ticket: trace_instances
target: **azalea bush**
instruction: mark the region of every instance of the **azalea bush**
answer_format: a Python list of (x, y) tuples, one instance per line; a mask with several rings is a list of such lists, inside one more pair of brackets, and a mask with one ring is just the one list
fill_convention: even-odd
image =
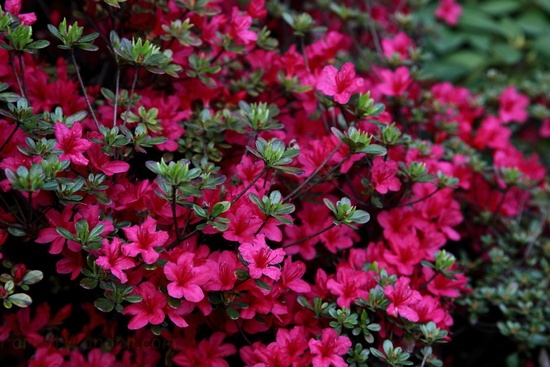
[[(547, 295), (549, 264), (548, 212), (550, 188), (545, 167), (537, 156), (525, 153), (510, 140), (520, 126), (529, 125), (531, 133), (520, 140), (531, 145), (545, 137), (547, 96), (528, 94), (512, 85), (495, 88), (494, 99), (482, 98), (462, 86), (427, 78), (422, 36), (410, 29), (413, 5), (405, 1), (313, 2), (175, 0), (171, 1), (119, 0), (62, 2), (26, 9), (20, 1), (8, 0), (0, 18), (0, 123), (5, 131), (0, 138), (0, 237), (2, 318), (0, 322), (0, 358), (3, 366), (401, 366), (479, 365), (486, 361), (513, 366), (547, 362), (550, 301)], [(456, 344), (463, 335), (480, 334), (481, 327), (506, 340), (506, 353), (468, 353), (467, 342)], [(462, 14), (459, 3), (443, 0), (432, 13), (435, 20), (453, 26)]]

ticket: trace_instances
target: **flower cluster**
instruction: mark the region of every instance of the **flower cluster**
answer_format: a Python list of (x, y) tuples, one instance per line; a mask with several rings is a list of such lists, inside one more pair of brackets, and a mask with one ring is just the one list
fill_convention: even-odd
[[(533, 191), (548, 195), (546, 171), (536, 156), (527, 157), (511, 143), (513, 128), (528, 124), (530, 99), (513, 86), (503, 89), (492, 105), (482, 106), (474, 93), (446, 82), (422, 80), (418, 41), (396, 23), (400, 1), (350, 2), (349, 7), (334, 2), (318, 10), (262, 1), (132, 1), (78, 2), (74, 9), (52, 8), (48, 30), (30, 27), (35, 17), (20, 13), (21, 1), (8, 1), (0, 19), (0, 93), (0, 124), (7, 131), (0, 139), (0, 254), (9, 273), (0, 275), (0, 294), (6, 311), (0, 329), (0, 357), (33, 366), (210, 366), (291, 366), (442, 365), (439, 345), (452, 339), (453, 314), (459, 298), (470, 292), (464, 267), (450, 250), (478, 251), (491, 233), (528, 210), (543, 210), (529, 202)], [(455, 25), (461, 9), (454, 1), (442, 1), (433, 16)], [(35, 55), (50, 44), (59, 46), (47, 59)], [(544, 226), (530, 246), (540, 246)], [(33, 33), (50, 41), (31, 39)], [(360, 63), (369, 56), (374, 65)]]

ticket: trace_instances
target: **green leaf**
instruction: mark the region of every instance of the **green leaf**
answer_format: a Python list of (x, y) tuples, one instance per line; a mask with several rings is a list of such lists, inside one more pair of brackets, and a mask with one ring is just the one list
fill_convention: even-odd
[(143, 299), (143, 297), (139, 295), (129, 295), (125, 297), (124, 296), (124, 300), (130, 303), (134, 303), (141, 302)]
[(92, 289), (96, 288), (98, 284), (98, 280), (97, 279), (89, 278), (84, 278), (80, 280), (80, 286), (86, 289)]
[(24, 284), (30, 285), (33, 284), (37, 283), (41, 280), (43, 279), (43, 274), (41, 271), (37, 270), (32, 270), (28, 272), (27, 272), (23, 278), (22, 280)]
[(116, 304), (112, 301), (105, 298), (99, 298), (94, 302), (94, 306), (99, 310), (103, 312), (110, 312), (114, 309), (115, 305)]
[(255, 279), (254, 281), (256, 285), (260, 288), (264, 289), (265, 290), (271, 291), (272, 288), (268, 284), (263, 281), (259, 279)]
[(232, 307), (227, 307), (226, 309), (226, 313), (228, 317), (232, 320), (238, 320), (240, 316), (239, 311)]
[(17, 294), (13, 294), (8, 297), (8, 300), (15, 305), (22, 308), (28, 307), (28, 306), (33, 303), (31, 297), (26, 294), (22, 293), (15, 293)]
[(503, 15), (511, 13), (519, 9), (523, 5), (519, 2), (514, 0), (495, 0), (493, 1), (489, 1), (483, 2), (479, 4), (479, 9), (485, 13), (492, 15)]

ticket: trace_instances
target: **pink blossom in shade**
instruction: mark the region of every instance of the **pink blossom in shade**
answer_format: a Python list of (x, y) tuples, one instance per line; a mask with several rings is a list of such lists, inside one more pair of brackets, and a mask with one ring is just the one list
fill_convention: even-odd
[(157, 231), (156, 226), (156, 220), (150, 217), (149, 217), (140, 225), (136, 225), (122, 229), (130, 242), (130, 243), (123, 245), (122, 252), (125, 256), (135, 257), (140, 253), (145, 263), (152, 264), (159, 258), (159, 253), (153, 248), (164, 246), (169, 237), (168, 233), (164, 231)]
[(82, 153), (87, 151), (93, 143), (85, 139), (82, 139), (82, 128), (80, 123), (74, 123), (73, 127), (69, 129), (64, 123), (58, 122), (54, 124), (54, 132), (57, 142), (56, 149), (62, 150), (63, 152), (60, 156), (60, 160), (69, 160), (76, 165), (80, 165), (84, 166), (88, 164), (88, 160)]
[(123, 314), (135, 316), (129, 321), (128, 328), (132, 330), (140, 329), (148, 324), (157, 325), (161, 324), (165, 318), (165, 313), (163, 309), (167, 304), (167, 297), (159, 291), (157, 287), (149, 281), (142, 283), (135, 288), (135, 293), (139, 295), (143, 298), (141, 302), (129, 305), (125, 307)]
[(122, 239), (116, 237), (110, 242), (106, 239), (103, 240), (102, 252), (105, 255), (97, 257), (96, 264), (106, 270), (110, 270), (111, 273), (119, 279), (122, 283), (126, 283), (128, 280), (124, 270), (130, 269), (135, 266), (134, 260), (121, 254)]
[(415, 310), (409, 307), (421, 300), (421, 296), (419, 292), (415, 290), (411, 290), (409, 286), (410, 278), (404, 277), (399, 277), (395, 284), (395, 286), (389, 285), (384, 288), (384, 292), (387, 298), (391, 301), (386, 310), (388, 314), (395, 317), (400, 316), (410, 321), (417, 322), (419, 317)]
[(462, 7), (455, 2), (455, 0), (440, 0), (439, 5), (435, 12), (435, 17), (443, 21), (452, 26), (456, 25), (462, 13)]
[(28, 367), (60, 367), (63, 365), (64, 359), (61, 353), (58, 353), (55, 348), (42, 347), (37, 349), (33, 357), (29, 361)]
[(265, 0), (255, 0), (250, 2), (248, 8), (247, 7), (247, 12), (252, 18), (261, 19), (266, 17), (267, 15), (267, 11), (265, 5)]
[(187, 346), (179, 353), (175, 356), (173, 360), (176, 365), (184, 367), (229, 367), (229, 363), (224, 358), (235, 354), (237, 350), (233, 344), (223, 343), (226, 334), (222, 332), (214, 332), (207, 341), (206, 339), (200, 341), (197, 346)]
[(74, 252), (66, 248), (60, 253), (65, 257), (56, 263), (56, 269), (57, 273), (62, 274), (71, 274), (71, 280), (75, 279), (79, 276), (82, 269), (84, 265), (84, 260), (80, 252)]
[(337, 301), (338, 306), (349, 308), (353, 301), (359, 298), (368, 298), (368, 291), (365, 289), (369, 279), (366, 272), (358, 270), (353, 270), (346, 267), (339, 267), (336, 275), (336, 279), (329, 279), (327, 283), (327, 289), (334, 295), (338, 296)]
[(167, 278), (170, 282), (167, 287), (169, 296), (179, 299), (184, 298), (191, 302), (200, 302), (205, 296), (201, 286), (205, 285), (210, 280), (211, 276), (210, 268), (206, 265), (195, 265), (193, 261), (195, 256), (194, 253), (186, 252), (180, 255), (176, 263), (170, 262), (166, 263), (164, 267), (164, 272)]
[(281, 270), (276, 266), (282, 262), (285, 256), (285, 253), (283, 249), (277, 249), (273, 250), (265, 243), (265, 236), (261, 235), (257, 235), (253, 241), (245, 243), (239, 246), (239, 251), (242, 257), (248, 264), (249, 275), (254, 279), (259, 279), (264, 275), (274, 280), (278, 280), (281, 276)]
[(412, 306), (415, 310), (419, 316), (418, 323), (427, 323), (431, 321), (435, 323), (439, 327), (446, 327), (445, 322), (447, 318), (447, 314), (441, 307), (441, 303), (435, 298), (431, 296), (427, 295), (423, 295), (421, 301), (417, 303)]
[(400, 32), (392, 39), (382, 39), (382, 46), (384, 57), (393, 58), (396, 54), (399, 59), (405, 59), (408, 57), (409, 49), (414, 46), (413, 42), (404, 32)]
[(462, 274), (455, 274), (455, 279), (451, 279), (441, 274), (435, 275), (434, 269), (423, 267), (422, 272), (426, 281), (430, 280), (426, 287), (432, 294), (438, 297), (442, 297), (443, 296), (453, 298), (460, 296), (460, 292), (464, 292), (467, 291), (466, 284), (467, 286), (467, 278)]
[(528, 117), (527, 108), (529, 104), (529, 98), (525, 95), (518, 92), (513, 86), (505, 88), (499, 98), (500, 105), (499, 112), (499, 118), (503, 123), (514, 122), (522, 123), (526, 121)]
[(308, 344), (304, 336), (306, 333), (304, 326), (296, 326), (289, 331), (288, 329), (281, 328), (277, 331), (276, 338), (276, 342), (279, 346), (282, 352), (288, 356), (293, 360), (301, 356), (307, 348)]
[(55, 209), (49, 210), (46, 214), (49, 226), (46, 228), (41, 229), (35, 242), (43, 244), (50, 243), (49, 254), (60, 254), (67, 240), (56, 231), (57, 227), (62, 227), (70, 231), (72, 230), (70, 223), (70, 221), (73, 215), (73, 206), (69, 205), (64, 208), (62, 213), (57, 212)]
[(496, 149), (503, 149), (508, 146), (511, 134), (511, 130), (506, 127), (502, 126), (502, 122), (497, 118), (493, 116), (487, 116), (482, 122), (480, 127), (474, 134), (472, 146), (482, 151), (485, 147)]
[(237, 7), (233, 7), (232, 12), (232, 18), (230, 24), (230, 29), (229, 34), (231, 38), (239, 41), (245, 44), (251, 43), (256, 41), (258, 37), (256, 33), (250, 30), (252, 23), (252, 17), (248, 15), (241, 14)]
[(413, 81), (410, 76), (410, 73), (408, 68), (404, 66), (399, 67), (393, 72), (390, 70), (380, 70), (379, 73), (382, 83), (377, 86), (379, 92), (385, 95), (394, 97), (401, 96)]
[(384, 251), (383, 257), (386, 262), (392, 264), (400, 275), (412, 275), (415, 268), (425, 257), (423, 251), (421, 251), (418, 237), (412, 234), (401, 238), (394, 238), (390, 243), (391, 251)]
[(356, 76), (355, 66), (352, 62), (347, 62), (342, 66), (340, 71), (331, 65), (324, 67), (317, 83), (316, 88), (328, 96), (332, 96), (337, 103), (343, 104), (347, 104), (352, 94), (360, 92), (364, 84), (364, 79)]
[(6, 0), (5, 4), (4, 9), (9, 12), (13, 15), (18, 17), (23, 25), (29, 26), (36, 22), (37, 18), (35, 13), (26, 13), (20, 14), (22, 2), (22, 0)]
[(382, 157), (376, 157), (373, 162), (371, 172), (371, 180), (374, 186), (375, 190), (382, 194), (385, 194), (389, 191), (398, 191), (401, 187), (401, 181), (397, 177), (398, 170), (398, 166), (396, 162), (392, 160), (385, 161)]
[(540, 131), (540, 135), (545, 138), (550, 137), (550, 118), (546, 118), (542, 120), (542, 125)]
[(108, 155), (101, 152), (101, 146), (98, 144), (92, 144), (91, 148), (88, 151), (88, 155), (90, 162), (91, 166), (109, 176), (113, 176), (114, 174), (127, 172), (131, 166), (126, 162), (118, 160), (112, 160), (112, 157), (108, 156)]
[(312, 355), (313, 355), (312, 363), (313, 367), (327, 367), (331, 366), (338, 367), (346, 367), (348, 365), (341, 356), (345, 355), (352, 346), (351, 340), (345, 336), (339, 336), (335, 330), (331, 328), (327, 328), (322, 330), (321, 340), (311, 339), (308, 344)]

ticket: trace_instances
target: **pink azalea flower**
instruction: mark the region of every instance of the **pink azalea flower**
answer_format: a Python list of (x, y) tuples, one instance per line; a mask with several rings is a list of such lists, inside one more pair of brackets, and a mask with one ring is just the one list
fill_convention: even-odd
[(401, 96), (413, 81), (410, 76), (410, 73), (407, 67), (401, 66), (393, 72), (389, 70), (381, 70), (379, 73), (382, 80), (382, 83), (378, 85), (378, 90), (383, 94), (389, 96)]
[(78, 252), (74, 252), (66, 248), (60, 253), (65, 257), (56, 263), (56, 269), (57, 273), (62, 274), (71, 274), (71, 280), (75, 279), (79, 276), (82, 269), (84, 265), (84, 260), (80, 251)]
[(55, 348), (42, 347), (42, 348), (37, 349), (32, 359), (30, 359), (28, 366), (31, 367), (61, 367), (64, 361), (62, 354), (58, 353)]
[(333, 66), (329, 65), (324, 67), (318, 80), (316, 88), (325, 94), (333, 97), (335, 101), (341, 104), (347, 104), (352, 94), (360, 92), (364, 84), (364, 79), (356, 76), (355, 65), (348, 61), (342, 67), (340, 71)]
[(300, 261), (292, 262), (291, 257), (287, 257), (284, 262), (283, 266), (282, 271), (281, 283), (282, 287), (288, 288), (292, 290), (297, 293), (309, 293), (311, 289), (310, 285), (305, 281), (302, 278), (306, 271), (306, 267), (304, 263)]
[(338, 367), (344, 367), (348, 365), (341, 356), (345, 355), (351, 347), (352, 345), (351, 341), (346, 336), (339, 336), (333, 328), (327, 328), (322, 330), (321, 340), (310, 339), (308, 345), (313, 356), (312, 363), (314, 367), (327, 367), (331, 366)]
[(167, 297), (159, 291), (153, 283), (148, 281), (142, 283), (135, 288), (135, 292), (144, 298), (141, 302), (129, 305), (125, 307), (123, 314), (134, 316), (128, 324), (128, 328), (132, 330), (140, 329), (148, 324), (157, 325), (161, 324), (165, 318), (165, 313), (163, 309), (167, 304)]
[(6, 0), (5, 4), (4, 9), (9, 12), (13, 15), (18, 17), (23, 25), (29, 26), (36, 22), (37, 18), (35, 13), (26, 13), (20, 14), (22, 4), (22, 0)]
[(274, 280), (278, 280), (281, 275), (281, 271), (276, 265), (282, 262), (285, 256), (285, 253), (283, 249), (279, 249), (273, 250), (267, 246), (264, 235), (259, 235), (251, 242), (244, 243), (239, 247), (239, 251), (245, 261), (249, 263), (248, 266), (250, 276), (255, 279), (259, 279), (264, 275)]
[(216, 252), (211, 254), (209, 263), (211, 267), (211, 279), (205, 284), (203, 288), (210, 291), (219, 291), (232, 290), (237, 279), (235, 275), (235, 269), (242, 268), (242, 264), (239, 261), (236, 254), (230, 251), (224, 251), (220, 253)]
[(82, 128), (80, 123), (74, 123), (73, 127), (70, 130), (64, 123), (58, 122), (54, 124), (54, 132), (57, 142), (56, 149), (60, 149), (64, 152), (60, 155), (60, 160), (69, 160), (76, 165), (80, 165), (84, 166), (88, 164), (88, 159), (86, 159), (82, 153), (87, 151), (90, 147), (92, 143), (86, 139), (82, 139)]
[(367, 299), (369, 292), (365, 289), (369, 279), (369, 277), (366, 272), (359, 270), (355, 270), (345, 267), (339, 267), (336, 275), (336, 279), (329, 279), (327, 283), (327, 289), (334, 295), (338, 296), (337, 301), (338, 306), (349, 308), (354, 299), (363, 298)]
[(414, 322), (418, 321), (419, 317), (415, 310), (409, 307), (421, 300), (421, 296), (419, 292), (409, 288), (410, 279), (406, 277), (401, 277), (396, 281), (395, 286), (389, 285), (384, 288), (384, 292), (387, 298), (391, 301), (386, 310), (388, 314), (395, 317), (400, 316), (406, 319)]
[(91, 166), (109, 176), (113, 176), (114, 174), (127, 172), (131, 166), (126, 162), (118, 160), (114, 160), (109, 156), (101, 152), (101, 146), (98, 144), (93, 144), (88, 151), (88, 155), (90, 160)]
[(519, 93), (514, 87), (510, 86), (505, 89), (500, 96), (499, 99), (500, 104), (499, 115), (500, 120), (504, 123), (512, 122), (513, 121), (521, 123), (525, 122), (528, 118), (527, 107), (529, 104), (529, 98), (523, 94)]
[(211, 277), (210, 267), (206, 265), (195, 266), (193, 262), (195, 255), (194, 253), (185, 252), (179, 256), (176, 263), (170, 262), (166, 263), (164, 267), (164, 272), (167, 278), (170, 282), (167, 287), (169, 296), (179, 299), (184, 298), (191, 302), (200, 302), (204, 297), (204, 293), (201, 287), (207, 283)]
[(495, 149), (505, 149), (509, 144), (511, 134), (511, 130), (506, 127), (502, 126), (502, 122), (497, 118), (493, 116), (487, 116), (483, 120), (479, 129), (475, 132), (472, 144), (476, 149), (483, 150), (486, 146)]
[(540, 135), (543, 137), (550, 137), (550, 118), (546, 118), (542, 120), (542, 126), (540, 131)]
[(197, 346), (187, 346), (179, 353), (175, 356), (173, 360), (178, 366), (187, 367), (229, 367), (229, 365), (225, 358), (236, 353), (236, 349), (233, 344), (223, 343), (223, 339), (227, 336), (222, 332), (214, 332), (208, 340), (201, 340)]
[(121, 249), (122, 239), (115, 237), (110, 244), (107, 239), (104, 239), (102, 249), (104, 256), (99, 256), (96, 262), (96, 264), (106, 270), (110, 270), (112, 274), (118, 278), (122, 283), (126, 283), (128, 279), (126, 275), (123, 271), (131, 268), (135, 266), (134, 260), (121, 254)]
[(414, 46), (413, 42), (404, 32), (400, 32), (392, 39), (383, 39), (382, 41), (383, 55), (389, 58), (393, 58), (396, 54), (399, 59), (405, 59), (408, 57), (409, 49)]
[(397, 177), (398, 170), (398, 166), (396, 162), (391, 160), (386, 161), (381, 157), (376, 157), (373, 162), (373, 165), (371, 171), (371, 180), (374, 186), (375, 190), (382, 194), (385, 194), (389, 191), (398, 191), (401, 187), (401, 181)]
[(452, 26), (456, 25), (462, 13), (462, 7), (455, 2), (455, 0), (441, 0), (438, 7), (435, 12), (435, 17), (443, 21)]
[(238, 7), (233, 7), (232, 12), (232, 17), (230, 25), (230, 29), (229, 34), (231, 38), (240, 41), (245, 44), (251, 43), (256, 41), (258, 37), (256, 33), (250, 30), (252, 23), (252, 17), (248, 15), (240, 14)]
[(159, 254), (153, 247), (160, 247), (165, 244), (169, 237), (168, 233), (164, 231), (156, 231), (156, 220), (150, 217), (149, 217), (140, 225), (136, 225), (122, 229), (126, 236), (131, 242), (122, 246), (122, 253), (126, 256), (134, 257), (141, 253), (144, 262), (148, 264), (152, 264), (159, 258)]

